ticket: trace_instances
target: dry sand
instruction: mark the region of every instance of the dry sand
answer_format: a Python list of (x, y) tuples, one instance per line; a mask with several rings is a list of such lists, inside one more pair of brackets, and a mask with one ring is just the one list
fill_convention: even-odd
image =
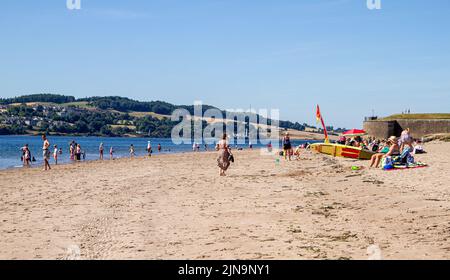
[[(71, 250), (70, 258), (77, 258), (76, 247), (80, 248), (80, 259), (368, 259), (368, 247), (379, 248), (384, 259), (450, 259), (450, 253), (450, 159), (450, 143), (434, 142), (426, 145), (429, 154), (417, 156), (420, 160), (430, 163), (430, 168), (389, 172), (367, 169), (368, 163), (304, 152), (300, 161), (277, 163), (274, 157), (261, 156), (258, 151), (235, 152), (236, 162), (228, 172), (228, 177), (219, 177), (215, 161), (216, 153), (192, 153), (100, 162), (93, 162), (55, 167), (51, 172), (43, 173), (40, 169), (0, 171), (0, 259), (65, 259)], [(363, 171), (351, 171), (351, 165), (367, 166)]]
[[(286, 132), (289, 132), (290, 136), (291, 139), (302, 140), (316, 140), (323, 141), (324, 137), (323, 133), (317, 133), (302, 131), (294, 130), (290, 129)], [(339, 138), (339, 136), (329, 134), (329, 140), (332, 141), (337, 141)], [(286, 131), (281, 130), (280, 133), (280, 137), (282, 137), (285, 135)]]

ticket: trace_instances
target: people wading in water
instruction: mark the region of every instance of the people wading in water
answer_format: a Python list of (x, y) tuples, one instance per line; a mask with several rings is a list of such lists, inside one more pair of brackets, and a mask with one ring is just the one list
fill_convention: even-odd
[(103, 160), (104, 154), (104, 145), (102, 142), (99, 147), (99, 159), (102, 160)]
[(43, 153), (44, 165), (44, 169), (42, 170), (46, 171), (51, 169), (49, 162), (51, 154), (50, 150), (50, 143), (47, 138), (45, 134), (42, 135), (43, 145)]

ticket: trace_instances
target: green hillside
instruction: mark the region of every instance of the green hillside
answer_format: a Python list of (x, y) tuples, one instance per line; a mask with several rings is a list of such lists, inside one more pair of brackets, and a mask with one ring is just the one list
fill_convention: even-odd
[(381, 120), (389, 120), (408, 119), (423, 119), (421, 120), (428, 119), (450, 119), (450, 113), (425, 113), (423, 114), (401, 114), (391, 115), (391, 116), (380, 119)]
[[(170, 137), (173, 128), (179, 122), (172, 122), (169, 117), (175, 109), (184, 109), (194, 116), (194, 105), (176, 105), (161, 101), (149, 101), (144, 102), (116, 96), (102, 97), (90, 97), (78, 99), (71, 96), (44, 94), (36, 94), (9, 98), (0, 99), (0, 134), (30, 134), (46, 133), (60, 135), (73, 135), (118, 136), (137, 136)], [(282, 128), (297, 130), (305, 130), (306, 124), (295, 123), (288, 121), (280, 121), (278, 125)], [(209, 109), (217, 109), (225, 116), (226, 112), (209, 105), (202, 105), (203, 112)], [(256, 115), (257, 121), (265, 123), (260, 115)]]

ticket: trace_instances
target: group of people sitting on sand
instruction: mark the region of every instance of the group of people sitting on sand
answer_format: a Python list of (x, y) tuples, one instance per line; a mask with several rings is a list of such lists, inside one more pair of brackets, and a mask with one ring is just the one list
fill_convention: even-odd
[(402, 133), (400, 138), (393, 136), (388, 139), (378, 139), (371, 137), (364, 138), (359, 136), (348, 138), (342, 135), (336, 143), (347, 146), (356, 147), (362, 148), (374, 152), (387, 151), (386, 147), (390, 145), (391, 140), (395, 138), (395, 140), (400, 146), (400, 151), (403, 151), (405, 146), (410, 148), (411, 153), (418, 154), (424, 152), (421, 140), (414, 139), (412, 138), (409, 127), (402, 132)]
[(367, 148), (372, 151), (377, 153), (372, 156), (370, 168), (371, 167), (379, 168), (383, 160), (390, 159), (397, 156), (401, 158), (403, 164), (414, 163), (414, 158), (411, 156), (417, 154), (425, 153), (421, 140), (416, 140), (411, 136), (410, 129), (408, 128), (402, 132), (400, 137), (392, 136), (385, 140), (372, 139), (368, 144)]

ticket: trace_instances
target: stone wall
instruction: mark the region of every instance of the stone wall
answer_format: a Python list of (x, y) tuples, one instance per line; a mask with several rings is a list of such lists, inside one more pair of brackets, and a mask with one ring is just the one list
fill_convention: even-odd
[(370, 136), (373, 136), (377, 138), (387, 138), (391, 136), (400, 136), (401, 132), (405, 129), (410, 128), (412, 136), (416, 138), (420, 138), (426, 135), (432, 134), (445, 133), (450, 133), (450, 119), (423, 120), (415, 119), (410, 119), (406, 120), (400, 119), (399, 120), (387, 121), (377, 120), (364, 122), (364, 128)]
[(398, 125), (396, 121), (367, 121), (365, 122), (364, 123), (364, 130), (371, 136), (382, 139), (385, 139), (393, 135), (396, 135), (398, 130)]

